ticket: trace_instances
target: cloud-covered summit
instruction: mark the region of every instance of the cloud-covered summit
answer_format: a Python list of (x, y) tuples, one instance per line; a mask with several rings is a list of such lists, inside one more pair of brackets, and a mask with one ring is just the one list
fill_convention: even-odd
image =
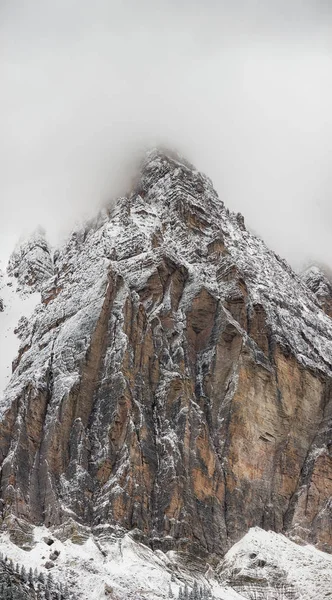
[(278, 252), (298, 267), (310, 259), (332, 264), (331, 235), (332, 211), (330, 202), (332, 139), (332, 79), (331, 6), (326, 2), (239, 2), (142, 0), (138, 3), (131, 0), (63, 1), (37, 0), (33, 3), (14, 0), (1, 3), (0, 28), (1, 47), (0, 72), (3, 86), (0, 104), (1, 137), (0, 156), (3, 167), (0, 180), (1, 224), (1, 254), (9, 253), (21, 231), (42, 224), (55, 242), (82, 216), (95, 213), (97, 206), (126, 189), (132, 161), (142, 149), (161, 143), (177, 149), (212, 178), (220, 195), (230, 207), (243, 213), (249, 226), (254, 229)]

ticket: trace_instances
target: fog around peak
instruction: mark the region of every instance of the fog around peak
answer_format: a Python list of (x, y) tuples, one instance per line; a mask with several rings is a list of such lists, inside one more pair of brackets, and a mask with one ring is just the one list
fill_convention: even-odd
[(126, 190), (139, 154), (152, 146), (161, 145), (176, 149), (212, 179), (220, 196), (229, 208), (242, 213), (248, 226), (297, 269), (313, 261), (332, 267), (331, 231), (332, 227), (331, 179), (332, 143), (332, 9), (326, 1), (256, 1), (135, 0), (35, 0), (29, 4), (21, 0), (4, 0), (0, 5), (0, 70), (2, 85), (0, 104), (1, 141), (0, 145), (1, 173), (0, 177), (1, 229), (0, 254), (5, 255), (23, 233), (40, 225), (46, 229), (52, 243), (58, 243), (80, 218), (94, 214), (102, 204)]

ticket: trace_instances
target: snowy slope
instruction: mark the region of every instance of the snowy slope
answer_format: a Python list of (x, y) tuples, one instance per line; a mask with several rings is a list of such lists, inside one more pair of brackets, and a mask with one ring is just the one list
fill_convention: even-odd
[[(310, 546), (299, 546), (281, 535), (255, 528), (251, 529), (228, 553), (215, 571), (207, 565), (201, 572), (183, 564), (180, 555), (174, 552), (153, 551), (144, 545), (134, 542), (129, 534), (123, 537), (103, 536), (96, 538), (90, 535), (83, 544), (75, 544), (69, 540), (62, 542), (45, 527), (35, 527), (34, 532), (35, 544), (31, 551), (24, 551), (13, 544), (5, 532), (0, 535), (0, 551), (14, 562), (47, 574), (48, 570), (44, 566), (55, 549), (59, 553), (51, 570), (54, 582), (63, 583), (80, 600), (103, 600), (108, 595), (104, 591), (111, 590), (113, 599), (136, 598), (155, 600), (169, 597), (169, 589), (177, 599), (179, 590), (186, 582), (190, 590), (195, 580), (209, 588), (214, 598), (222, 600), (237, 600), (254, 598), (265, 600), (296, 598), (300, 600), (325, 600), (332, 593), (332, 557)], [(275, 581), (285, 592), (278, 594), (274, 585)], [(45, 541), (50, 538), (54, 541), (50, 547)], [(259, 587), (265, 581), (269, 585)]]
[[(220, 580), (229, 583), (245, 596), (250, 593), (250, 585), (244, 581), (252, 580), (252, 584), (266, 580), (272, 587), (275, 580), (280, 581), (285, 573), (285, 578), (281, 583), (288, 584), (298, 595), (301, 600), (323, 600), (330, 597), (332, 593), (332, 556), (324, 553), (311, 546), (299, 546), (282, 535), (269, 531), (264, 531), (256, 527), (251, 529), (242, 539), (229, 550), (219, 568)], [(265, 593), (268, 598), (268, 587)]]
[[(144, 545), (134, 542), (129, 534), (117, 539), (100, 540), (90, 535), (82, 545), (76, 544), (69, 540), (62, 542), (54, 536), (50, 535), (50, 530), (44, 527), (36, 527), (34, 531), (35, 545), (31, 551), (24, 551), (11, 542), (7, 534), (2, 533), (0, 537), (0, 552), (12, 559), (14, 563), (43, 572), (47, 575), (48, 571), (44, 566), (53, 552), (58, 550), (59, 556), (54, 561), (54, 566), (51, 570), (54, 582), (63, 583), (74, 595), (75, 599), (88, 600), (104, 600), (106, 596), (105, 590), (112, 589), (112, 599), (138, 598), (156, 600), (169, 597), (169, 589), (177, 597), (179, 588), (187, 582), (190, 589), (195, 579), (200, 584), (209, 587), (215, 598), (222, 600), (241, 600), (242, 596), (227, 586), (220, 585), (215, 577), (206, 577), (198, 572), (193, 574), (184, 567), (175, 552), (165, 554), (160, 551), (154, 552)], [(49, 547), (44, 540), (51, 538), (55, 541)]]

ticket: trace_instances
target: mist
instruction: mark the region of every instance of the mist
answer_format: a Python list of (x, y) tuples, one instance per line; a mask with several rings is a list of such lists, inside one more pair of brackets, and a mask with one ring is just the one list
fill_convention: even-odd
[(276, 1), (150, 0), (31, 0), (0, 0), (0, 73), (2, 85), (0, 103), (0, 208), (0, 257), (5, 260), (19, 237), (39, 225), (45, 228), (52, 243), (59, 244), (78, 220), (93, 215), (103, 203), (114, 198), (128, 187), (136, 157), (145, 149), (161, 144), (176, 149), (212, 179), (220, 196), (229, 208), (244, 215), (246, 224), (298, 270), (310, 262), (324, 263), (332, 269), (332, 168), (332, 9), (329, 2), (309, 1)]

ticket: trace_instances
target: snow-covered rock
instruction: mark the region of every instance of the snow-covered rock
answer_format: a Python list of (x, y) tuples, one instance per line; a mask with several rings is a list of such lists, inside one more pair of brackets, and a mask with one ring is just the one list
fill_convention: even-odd
[(22, 326), (24, 322), (27, 326), (28, 320), (36, 307), (40, 302), (40, 293), (36, 292), (28, 294), (22, 294), (18, 292), (15, 280), (4, 273), (0, 272), (0, 358), (0, 399), (3, 398), (5, 388), (9, 382), (12, 374), (12, 364), (16, 357), (19, 349), (20, 343), (19, 337), (16, 334), (16, 329), (20, 319), (23, 318), (20, 322)]
[(301, 274), (302, 279), (307, 286), (316, 296), (321, 304), (322, 308), (328, 315), (328, 316), (332, 317), (332, 283), (325, 274), (318, 266), (312, 266)]
[(29, 238), (19, 244), (10, 257), (7, 269), (8, 275), (17, 280), (17, 290), (23, 293), (32, 293), (41, 290), (43, 283), (49, 279), (53, 273), (53, 263), (51, 250), (44, 233), (42, 229), (37, 229)]
[(242, 539), (231, 548), (218, 568), (220, 582), (229, 585), (246, 598), (255, 598), (259, 600), (278, 599), (323, 600), (330, 597), (332, 588), (332, 557), (311, 546), (299, 546), (282, 535), (269, 531), (264, 531), (256, 527), (251, 529)]
[(146, 157), (135, 189), (70, 236), (68, 242), (54, 253), (52, 269), (41, 287), (41, 300), (30, 319), (22, 320), (17, 330), (22, 341), (14, 364), (15, 370), (1, 402), (0, 442), (1, 486), (4, 520), (13, 514), (37, 524), (64, 528), (71, 519), (87, 528), (108, 525), (123, 533), (131, 530), (136, 541), (145, 543), (155, 550), (186, 552), (195, 557), (217, 559), (254, 525), (286, 533), (330, 551), (332, 547), (331, 505), (332, 487), (331, 423), (332, 321), (321, 308), (320, 301), (303, 279), (245, 228), (243, 216), (230, 213), (218, 197), (209, 179), (177, 156), (154, 151)]
[[(151, 600), (178, 598), (179, 590), (187, 585), (189, 593), (196, 582), (199, 587), (205, 587), (215, 600), (295, 600), (324, 600), (329, 597), (332, 584), (332, 558), (311, 546), (298, 546), (282, 535), (253, 528), (229, 550), (224, 559), (215, 567), (203, 562), (189, 563), (180, 553), (153, 551), (145, 545), (135, 542), (130, 535), (117, 537), (101, 530), (94, 535), (90, 532), (85, 541), (76, 544), (70, 539), (63, 541), (53, 533), (49, 547), (50, 531), (44, 527), (35, 527), (33, 531), (34, 542), (31, 550), (23, 550), (13, 543), (6, 532), (0, 535), (0, 553), (21, 570), (23, 565), (26, 574), (32, 569), (37, 584), (39, 576), (47, 582), (51, 571), (50, 589), (63, 589), (65, 599), (103, 600), (110, 595), (112, 599), (121, 600), (127, 598)], [(51, 553), (54, 557), (52, 567), (48, 569)]]
[[(209, 589), (214, 598), (219, 600), (241, 600), (241, 596), (229, 586), (220, 584), (212, 568), (209, 578), (205, 576), (204, 571), (208, 570), (208, 565), (197, 565), (195, 570), (192, 565), (187, 565), (181, 556), (174, 552), (164, 553), (160, 551), (154, 552), (148, 547), (134, 541), (129, 534), (118, 538), (114, 536), (104, 535), (93, 536), (91, 532), (82, 544), (73, 543), (70, 539), (63, 541), (53, 535), (52, 546), (48, 546), (49, 530), (43, 527), (38, 527), (33, 529), (34, 539), (33, 548), (28, 551), (22, 550), (11, 541), (7, 533), (0, 535), (0, 552), (19, 566), (20, 572), (23, 565), (27, 574), (31, 568), (36, 575), (35, 580), (40, 573), (46, 582), (51, 571), (52, 582), (50, 588), (56, 590), (61, 583), (61, 589), (66, 590), (64, 596), (65, 600), (105, 600), (108, 596), (115, 600), (133, 599), (158, 600), (178, 597), (179, 589), (187, 584), (190, 591), (196, 581), (199, 586)], [(50, 560), (49, 555), (57, 553), (52, 567), (48, 568)]]

